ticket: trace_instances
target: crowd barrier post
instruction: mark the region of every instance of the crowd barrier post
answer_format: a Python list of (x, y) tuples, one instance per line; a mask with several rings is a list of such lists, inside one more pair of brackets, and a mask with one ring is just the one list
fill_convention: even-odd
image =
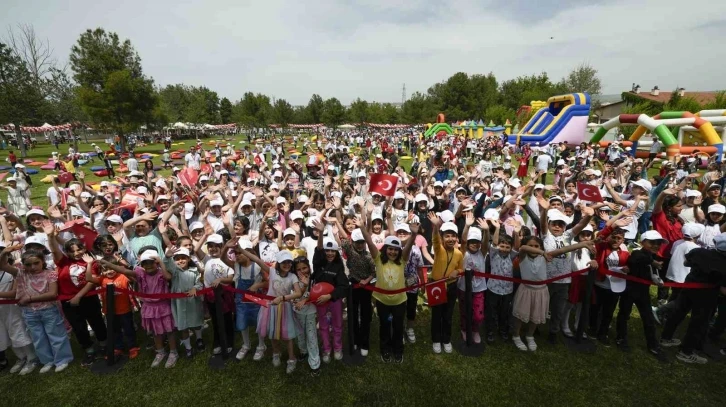
[(223, 285), (219, 285), (214, 288), (214, 293), (215, 315), (217, 322), (217, 333), (219, 337), (219, 345), (221, 348), (221, 354), (217, 355), (212, 355), (209, 361), (209, 366), (215, 369), (220, 369), (224, 368), (229, 359), (228, 347), (234, 345), (227, 343), (225, 322), (223, 308)]
[(355, 349), (355, 338), (356, 336), (354, 318), (357, 318), (354, 312), (353, 303), (353, 293), (354, 287), (352, 283), (348, 288), (346, 297), (347, 319), (348, 328), (347, 331), (347, 339), (348, 343), (343, 354), (343, 362), (347, 365), (354, 366), (363, 364), (366, 358), (362, 356), (359, 349)]
[(592, 293), (597, 270), (591, 267), (587, 273), (585, 294), (582, 303), (582, 308), (574, 338), (566, 338), (565, 343), (569, 349), (579, 352), (586, 353), (595, 353), (597, 346), (592, 337), (588, 339), (584, 338), (585, 332), (585, 328), (589, 323), (589, 317), (592, 298)]
[(465, 330), (465, 339), (457, 343), (457, 350), (464, 356), (475, 357), (481, 355), (484, 349), (483, 343), (475, 343), (473, 339), (472, 325), (473, 313), (473, 309), (472, 305), (473, 301), (472, 283), (473, 277), (473, 269), (464, 269), (465, 289), (464, 303), (459, 302), (459, 307), (464, 307), (465, 322), (464, 320)]
[(97, 374), (106, 374), (118, 372), (127, 360), (124, 356), (115, 356), (115, 346), (116, 332), (119, 328), (116, 326), (115, 305), (115, 285), (111, 283), (106, 285), (106, 315), (107, 335), (105, 360), (97, 360), (91, 365), (90, 370)]

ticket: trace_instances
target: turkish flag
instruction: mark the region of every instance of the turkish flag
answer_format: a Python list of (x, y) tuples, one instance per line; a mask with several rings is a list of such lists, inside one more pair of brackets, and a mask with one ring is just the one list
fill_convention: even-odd
[(439, 305), (443, 304), (447, 302), (447, 293), (446, 280), (442, 279), (430, 285), (426, 285), (426, 295), (428, 300), (428, 304), (430, 307)]
[(579, 200), (594, 202), (603, 202), (603, 199), (597, 186), (577, 182), (577, 191)]
[(264, 307), (268, 307), (269, 305), (269, 300), (263, 299), (259, 297), (255, 296), (246, 293), (244, 294), (243, 295), (243, 300), (248, 302), (252, 302), (256, 304)]
[(370, 175), (370, 184), (369, 193), (375, 192), (380, 194), (384, 196), (393, 197), (396, 190), (396, 186), (398, 182), (398, 178), (396, 176), (392, 175), (375, 173)]
[(179, 172), (178, 178), (181, 184), (190, 188), (194, 188), (198, 180), (199, 176), (198, 171), (188, 167)]
[(70, 229), (76, 237), (83, 243), (87, 250), (92, 250), (94, 242), (98, 235), (96, 231), (88, 228), (82, 224), (74, 224)]

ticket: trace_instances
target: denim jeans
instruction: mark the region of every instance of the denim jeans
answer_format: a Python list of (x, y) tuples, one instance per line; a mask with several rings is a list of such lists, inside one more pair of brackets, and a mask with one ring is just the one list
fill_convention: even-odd
[(28, 307), (22, 308), (24, 318), (31, 335), (37, 356), (41, 364), (45, 364), (52, 363), (57, 366), (62, 364), (69, 363), (73, 360), (73, 356), (70, 343), (61, 314), (57, 306), (55, 305), (39, 310), (34, 310)]

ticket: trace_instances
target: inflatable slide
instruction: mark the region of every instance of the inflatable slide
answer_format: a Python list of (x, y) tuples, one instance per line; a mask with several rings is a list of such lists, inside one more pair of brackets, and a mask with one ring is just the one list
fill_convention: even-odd
[(588, 136), (586, 132), (591, 100), (588, 93), (574, 93), (548, 98), (546, 107), (538, 110), (534, 115), (518, 133), (509, 136), (508, 140), (511, 145), (519, 141), (523, 143), (545, 145), (551, 143), (565, 142), (569, 144), (580, 144)]

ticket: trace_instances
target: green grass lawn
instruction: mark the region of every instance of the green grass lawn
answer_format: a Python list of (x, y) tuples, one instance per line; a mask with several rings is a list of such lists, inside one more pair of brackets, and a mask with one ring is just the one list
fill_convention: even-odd
[[(406, 344), (404, 364), (400, 365), (384, 364), (379, 359), (377, 317), (373, 320), (371, 352), (364, 366), (350, 367), (335, 361), (322, 367), (322, 374), (316, 378), (309, 377), (307, 363), (299, 363), (297, 372), (289, 377), (283, 367), (274, 369), (271, 364), (270, 349), (262, 362), (252, 362), (250, 353), (244, 362), (231, 361), (225, 369), (216, 372), (207, 367), (210, 350), (190, 360), (181, 360), (173, 370), (149, 368), (154, 352), (143, 350), (138, 358), (127, 363), (117, 375), (97, 376), (75, 362), (63, 373), (34, 374), (23, 377), (9, 375), (6, 370), (0, 373), (0, 391), (3, 406), (62, 406), (131, 405), (146, 406), (227, 405), (235, 402), (245, 406), (332, 406), (344, 405), (369, 406), (390, 405), (413, 406), (485, 405), (638, 406), (714, 406), (726, 397), (723, 382), (724, 364), (712, 361), (705, 365), (688, 365), (675, 361), (675, 348), (668, 351), (673, 361), (663, 365), (647, 354), (639, 316), (635, 310), (629, 324), (632, 352), (626, 355), (615, 348), (598, 347), (596, 354), (582, 354), (570, 351), (561, 343), (555, 346), (546, 343), (546, 327), (541, 327), (537, 341), (540, 348), (534, 353), (518, 351), (511, 342), (497, 342), (477, 358), (464, 357), (456, 353), (434, 355), (431, 349), (428, 308), (422, 308), (416, 323), (417, 343)], [(33, 203), (46, 207), (46, 185), (38, 181), (50, 171), (42, 171), (34, 178)], [(30, 153), (31, 160), (47, 161), (53, 146), (42, 146)], [(136, 149), (137, 152), (160, 152), (163, 146), (159, 144)], [(458, 310), (454, 323), (455, 341), (458, 336)], [(687, 319), (675, 336), (681, 339), (687, 323)], [(204, 331), (207, 343), (211, 345), (211, 330)], [(89, 181), (101, 181), (87, 170)], [(82, 354), (73, 340), (76, 357)], [(90, 151), (89, 145), (81, 144), (81, 151)], [(236, 348), (241, 345), (237, 335)]]

